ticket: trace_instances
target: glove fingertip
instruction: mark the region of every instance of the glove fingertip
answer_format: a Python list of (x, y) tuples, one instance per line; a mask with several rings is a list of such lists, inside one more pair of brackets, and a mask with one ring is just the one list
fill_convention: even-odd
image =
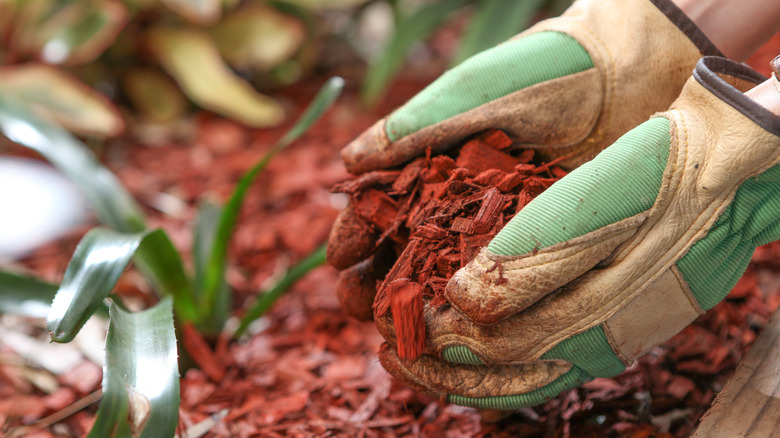
[(398, 355), (394, 346), (387, 343), (383, 343), (379, 350), (378, 355), (381, 364), (387, 372), (391, 374), (394, 378), (402, 382), (414, 390), (444, 401), (448, 395), (436, 390), (428, 385), (426, 385), (414, 374), (409, 369)]
[(386, 130), (386, 118), (382, 118), (342, 149), (341, 156), (348, 171), (354, 174), (364, 173), (368, 171), (390, 167), (399, 163), (394, 163), (387, 159), (387, 153), (392, 143), (388, 137)]
[(370, 256), (376, 248), (377, 232), (357, 212), (353, 204), (350, 204), (340, 212), (330, 231), (326, 256), (329, 263), (338, 269), (343, 270), (356, 264)]

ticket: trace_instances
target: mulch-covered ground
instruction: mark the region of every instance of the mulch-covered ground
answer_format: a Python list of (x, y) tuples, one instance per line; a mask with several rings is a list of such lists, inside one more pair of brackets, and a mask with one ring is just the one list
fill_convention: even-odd
[[(442, 403), (416, 394), (391, 378), (379, 364), (375, 354), (382, 341), (372, 324), (352, 320), (341, 312), (334, 290), (338, 271), (330, 267), (321, 267), (297, 283), (251, 330), (252, 334), (240, 342), (212, 341), (213, 356), (200, 354), (197, 361), (207, 366), (183, 370), (180, 430), (194, 434), (199, 426), (208, 431), (204, 436), (235, 437), (270, 436), (546, 436), (617, 436), (640, 437), (688, 436), (780, 302), (780, 244), (759, 248), (745, 276), (725, 301), (615, 379), (598, 379), (537, 408), (519, 410), (497, 424), (482, 423), (478, 411)], [(229, 282), (235, 288), (237, 309), (298, 259), (325, 241), (331, 224), (347, 197), (329, 192), (331, 186), (348, 178), (337, 155), (340, 148), (383, 114), (404, 101), (434, 77), (428, 73), (399, 79), (386, 101), (374, 111), (368, 112), (356, 102), (354, 81), (334, 109), (305, 136), (276, 158), (255, 185), (245, 206), (232, 249)], [(139, 139), (129, 137), (107, 146), (101, 156), (149, 212), (152, 225), (165, 228), (185, 255), (192, 245), (191, 232), (196, 203), (207, 198), (224, 200), (238, 178), (286, 129), (254, 131), (203, 113), (156, 146), (143, 145)], [(85, 357), (65, 373), (55, 374), (39, 369), (0, 342), (0, 432), (50, 415), (95, 392), (100, 386), (100, 366)], [(21, 263), (48, 280), (59, 281), (83, 229), (26, 257)], [(84, 436), (92, 423), (97, 404), (93, 404), (56, 424), (25, 435), (34, 437)], [(298, 114), (326, 78), (323, 74), (280, 93), (291, 114)], [(146, 288), (131, 269), (123, 278), (119, 290), (132, 300), (149, 296)], [(42, 321), (16, 321), (19, 330), (32, 338), (46, 339)], [(774, 53), (766, 49), (755, 65), (767, 73), (766, 62)]]

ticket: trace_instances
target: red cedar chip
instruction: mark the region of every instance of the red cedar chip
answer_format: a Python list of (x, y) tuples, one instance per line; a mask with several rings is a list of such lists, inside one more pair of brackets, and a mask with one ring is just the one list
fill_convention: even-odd
[(502, 192), (509, 192), (513, 190), (525, 180), (526, 176), (520, 173), (514, 173), (510, 174), (504, 174), (503, 178), (495, 184), (490, 184), (495, 186)]
[(492, 188), (488, 190), (483, 199), (481, 207), (474, 219), (471, 227), (470, 232), (474, 234), (484, 234), (491, 230), (497, 219), (503, 207), (504, 199), (496, 188)]
[(431, 167), (421, 173), (424, 182), (429, 183), (442, 182), (447, 180), (451, 171), (458, 167), (458, 166), (454, 160), (448, 156), (440, 155), (441, 156), (436, 156), (431, 159)]
[(491, 130), (483, 133), (479, 138), (491, 146), (497, 149), (501, 150), (506, 149), (513, 145), (513, 141), (509, 137), (507, 134), (502, 131), (498, 130)]
[(490, 169), (498, 169), (508, 173), (513, 172), (518, 160), (510, 155), (495, 149), (480, 139), (475, 139), (465, 144), (461, 149), (456, 162), (458, 166), (468, 169), (473, 175), (477, 175)]
[(424, 346), (425, 328), (423, 313), (422, 285), (401, 278), (390, 284), (391, 302), (390, 306), (393, 316), (394, 326), (397, 338), (398, 355), (402, 359), (416, 359), (421, 355)]
[(457, 233), (468, 233), (472, 228), (473, 222), (474, 224), (474, 219), (460, 217), (456, 217), (453, 221), (450, 230)]
[(426, 166), (426, 160), (423, 158), (418, 158), (406, 166), (400, 173), (395, 181), (392, 185), (392, 194), (405, 194), (412, 190), (417, 181), (419, 176)]
[(413, 271), (413, 262), (417, 254), (419, 239), (412, 239), (404, 249), (396, 262), (391, 269), (378, 289), (376, 297), (373, 305), (375, 316), (384, 316), (389, 309), (390, 303), (390, 297), (388, 291), (388, 285), (393, 281), (397, 279), (409, 279)]
[(441, 251), (438, 256), (437, 265), (437, 270), (440, 275), (448, 278), (450, 276), (460, 267), (460, 255), (454, 252), (450, 253), (446, 253), (442, 254)]
[(353, 180), (347, 181), (343, 183), (337, 184), (331, 188), (331, 192), (336, 193), (356, 194), (365, 190), (373, 187), (392, 184), (399, 179), (400, 171), (387, 171), (383, 170), (381, 171), (374, 171), (364, 174)]
[(358, 214), (359, 214), (382, 231), (389, 229), (395, 222), (398, 211), (398, 203), (385, 193), (375, 189), (370, 189), (363, 192), (356, 197), (355, 203)]
[(440, 227), (434, 224), (429, 224), (420, 225), (414, 232), (413, 236), (431, 240), (435, 240), (437, 241), (445, 239), (447, 235), (446, 231)]
[(555, 166), (550, 169), (552, 174), (557, 178), (559, 179), (564, 177), (569, 173), (563, 169), (559, 167)]
[(488, 169), (475, 177), (472, 181), (476, 184), (484, 186), (494, 186), (498, 184), (508, 174), (498, 169)]
[(221, 382), (225, 375), (225, 369), (223, 365), (219, 360), (196, 328), (191, 323), (185, 323), (182, 327), (182, 341), (187, 351), (193, 361), (197, 363), (201, 370), (214, 382)]
[(523, 151), (517, 156), (517, 158), (519, 163), (526, 164), (530, 162), (533, 158), (536, 152), (532, 149), (528, 149)]
[(525, 175), (530, 175), (536, 173), (537, 168), (535, 165), (531, 164), (519, 164), (515, 166), (515, 172), (518, 173)]

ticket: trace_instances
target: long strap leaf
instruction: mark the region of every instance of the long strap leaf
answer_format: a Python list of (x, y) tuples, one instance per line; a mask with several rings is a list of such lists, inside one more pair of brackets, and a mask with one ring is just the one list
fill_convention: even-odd
[(201, 309), (205, 314), (213, 304), (224, 273), (229, 242), (239, 214), (245, 195), (258, 173), (263, 170), (274, 156), (299, 137), (333, 104), (343, 88), (344, 82), (341, 77), (333, 77), (325, 83), (306, 110), (288, 132), (250, 169), (245, 173), (237, 185), (231, 197), (223, 209), (217, 227), (217, 231), (204, 274), (204, 294)]
[(103, 396), (94, 425), (88, 438), (121, 437), (173, 437), (177, 425), (180, 396), (178, 362), (171, 301), (167, 297), (154, 307), (136, 314), (123, 310), (115, 302), (109, 307), (110, 320), (106, 343), (106, 354), (102, 387)]
[[(213, 249), (218, 225), (222, 210), (220, 206), (211, 202), (204, 202), (199, 206), (196, 217), (192, 252), (194, 272), (194, 289), (196, 302), (200, 302), (205, 293), (203, 289), (205, 285), (205, 277), (209, 258)], [(198, 328), (201, 332), (215, 334), (220, 333), (229, 315), (232, 303), (232, 291), (227, 283), (225, 276), (221, 274), (221, 279), (219, 283), (214, 301), (207, 314), (201, 315), (200, 322)]]
[(32, 317), (46, 317), (49, 307), (59, 286), (30, 277), (0, 271), (0, 313), (4, 313), (17, 314)]
[(477, 10), (468, 27), (460, 43), (457, 51), (452, 61), (452, 65), (456, 65), (471, 56), (508, 39), (527, 27), (531, 22), (535, 14), (544, 4), (546, 0), (481, 0), (477, 6)]
[(72, 135), (60, 127), (43, 122), (32, 115), (23, 104), (0, 98), (0, 132), (13, 141), (38, 152), (75, 183), (91, 204), (101, 222), (117, 230), (125, 232), (136, 232), (145, 229), (145, 220), (143, 212), (129, 193), (109, 170), (100, 164), (92, 152), (82, 143)]
[(407, 53), (412, 45), (426, 38), (447, 20), (451, 13), (467, 3), (467, 0), (440, 0), (421, 7), (411, 15), (399, 21), (393, 34), (381, 57), (368, 68), (362, 89), (362, 100), (370, 105), (376, 103), (383, 93), (388, 83), (402, 66)]
[[(109, 294), (133, 256), (137, 253), (145, 256), (135, 258), (140, 261), (139, 268), (144, 268), (152, 279), (158, 280), (156, 286), (165, 293), (174, 297), (178, 311), (186, 321), (195, 319), (195, 310), (188, 287), (179, 256), (162, 229), (137, 233), (120, 233), (102, 228), (91, 229), (81, 240), (66, 270), (63, 281), (52, 303), (47, 320), (47, 326), (55, 342), (70, 342), (86, 321), (95, 311)], [(181, 275), (171, 275), (171, 271), (181, 272)]]

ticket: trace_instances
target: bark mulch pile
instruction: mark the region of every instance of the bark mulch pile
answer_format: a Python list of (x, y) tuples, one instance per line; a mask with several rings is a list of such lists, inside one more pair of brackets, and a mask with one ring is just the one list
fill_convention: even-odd
[[(424, 346), (425, 328), (422, 316), (424, 295), (435, 308), (446, 305), (443, 290), (452, 274), (476, 256), (477, 252), (489, 242), (507, 222), (531, 200), (567, 173), (555, 164), (563, 159), (534, 165), (534, 151), (519, 147), (502, 131), (487, 131), (445, 155), (431, 156), (430, 152), (397, 170), (380, 170), (367, 173), (335, 187), (332, 191), (349, 194), (352, 226), (348, 235), (331, 235), (332, 245), (343, 249), (329, 258), (335, 266), (348, 266), (356, 260), (373, 252), (387, 240), (401, 250), (397, 261), (378, 285), (374, 307), (375, 317), (381, 317), (392, 311), (400, 357), (413, 360), (421, 354)], [(348, 269), (341, 277), (355, 275)], [(362, 270), (361, 264), (353, 269)]]

